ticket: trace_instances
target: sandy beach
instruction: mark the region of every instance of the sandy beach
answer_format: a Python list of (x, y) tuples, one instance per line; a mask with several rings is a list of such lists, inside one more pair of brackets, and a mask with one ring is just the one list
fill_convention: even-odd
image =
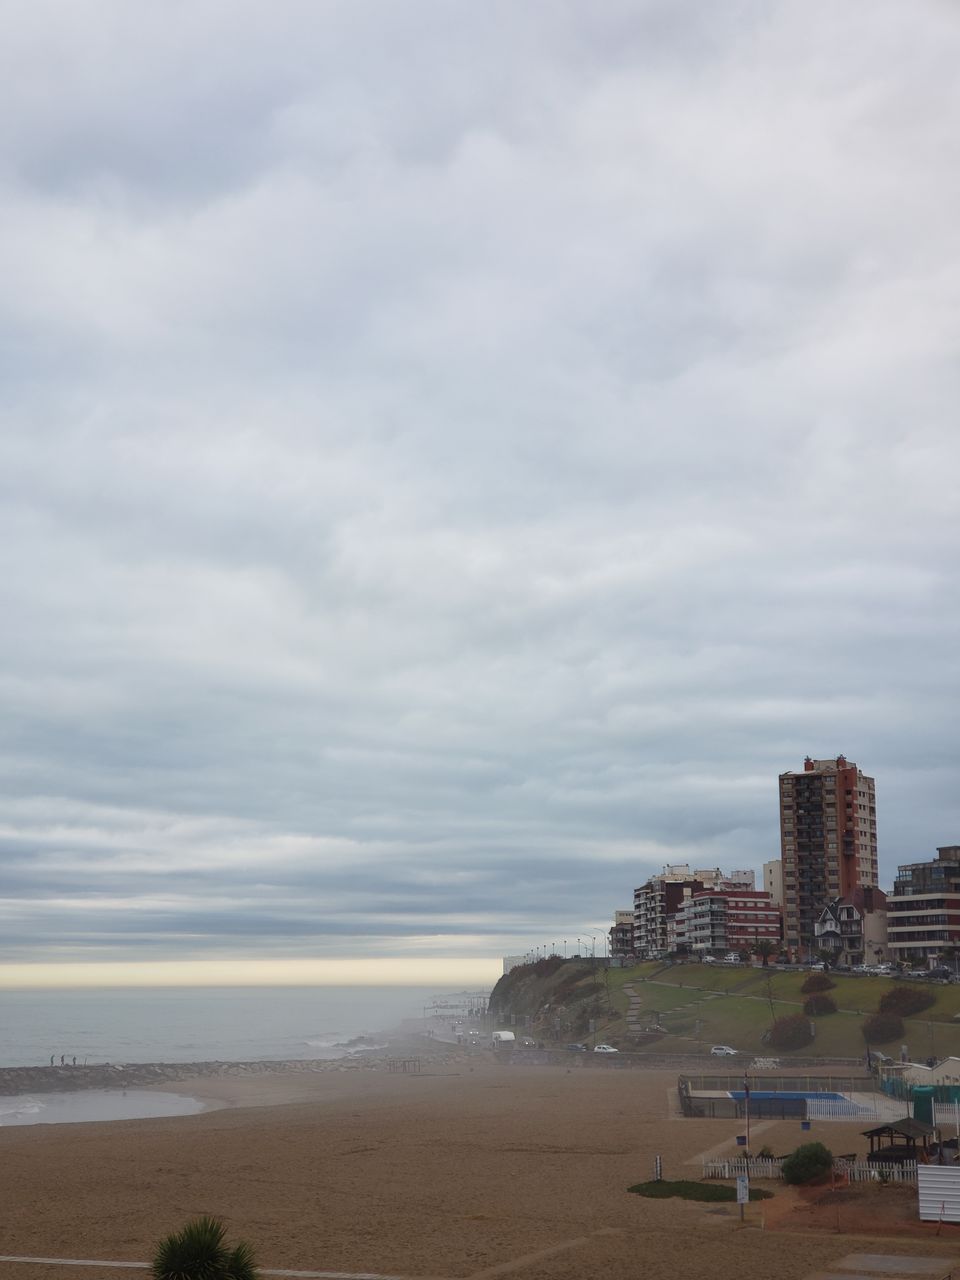
[[(502, 1066), (484, 1058), (431, 1064), (422, 1074), (389, 1074), (385, 1065), (189, 1080), (163, 1086), (206, 1098), (215, 1108), (196, 1116), (0, 1130), (1, 1254), (36, 1257), (147, 1261), (156, 1239), (199, 1212), (223, 1216), (233, 1235), (249, 1238), (263, 1267), (427, 1277), (475, 1277), (514, 1274), (527, 1280), (642, 1275), (650, 1280), (703, 1277), (721, 1280), (774, 1276), (798, 1280), (855, 1248), (960, 1255), (960, 1235), (917, 1240), (811, 1233), (761, 1229), (762, 1204), (750, 1205), (744, 1229), (733, 1206), (649, 1201), (626, 1193), (629, 1184), (652, 1177), (653, 1155), (663, 1155), (665, 1177), (700, 1177), (698, 1155), (716, 1148), (734, 1150), (737, 1121), (682, 1119), (676, 1113), (676, 1073)], [(76, 1280), (92, 1271), (28, 1264), (3, 1264), (8, 1280)], [(782, 1154), (802, 1140), (797, 1122), (767, 1122), (761, 1141)], [(834, 1150), (852, 1150), (858, 1125), (822, 1125)]]

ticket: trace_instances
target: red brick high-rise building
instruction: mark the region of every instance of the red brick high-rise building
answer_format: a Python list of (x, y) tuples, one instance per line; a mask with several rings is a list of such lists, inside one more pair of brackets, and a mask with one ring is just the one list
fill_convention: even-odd
[(815, 926), (824, 907), (834, 899), (845, 897), (856, 889), (877, 886), (878, 870), (875, 781), (843, 756), (833, 759), (818, 760), (807, 757), (802, 772), (787, 771), (779, 777), (784, 933), (784, 945), (794, 958), (807, 959), (817, 950)]

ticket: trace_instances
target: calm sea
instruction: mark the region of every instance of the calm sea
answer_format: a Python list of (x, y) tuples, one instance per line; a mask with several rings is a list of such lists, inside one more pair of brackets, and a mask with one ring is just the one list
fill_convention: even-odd
[(0, 991), (0, 1066), (49, 1065), (50, 1059), (95, 1063), (238, 1061), (334, 1058), (349, 1051), (343, 1043), (361, 1035), (375, 1036), (406, 1018), (419, 1018), (434, 998), (450, 994), (435, 988), (373, 988), (369, 987), (259, 988), (192, 988), (55, 991)]

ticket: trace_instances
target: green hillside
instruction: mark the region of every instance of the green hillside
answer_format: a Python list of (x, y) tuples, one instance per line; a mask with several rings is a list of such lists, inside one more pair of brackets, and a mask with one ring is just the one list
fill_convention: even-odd
[[(789, 1058), (789, 1052), (767, 1049), (761, 1037), (775, 1019), (802, 1012), (805, 997), (800, 988), (811, 974), (741, 966), (647, 963), (628, 969), (605, 970), (586, 961), (565, 961), (557, 956), (515, 969), (499, 981), (491, 996), (490, 1009), (498, 1019), (512, 1019), (548, 1044), (569, 1041), (608, 1042), (625, 1051), (667, 1053), (707, 1052), (714, 1043), (728, 1044), (746, 1054)], [(834, 986), (829, 993), (839, 1012), (814, 1019), (817, 1030), (815, 1042), (796, 1053), (800, 1057), (862, 1058), (867, 1048), (860, 1029), (866, 1016), (876, 1011), (881, 997), (897, 984), (890, 978), (829, 975)], [(905, 1042), (914, 1061), (960, 1054), (960, 985), (922, 985), (935, 996), (934, 1006), (917, 1017), (905, 1019), (905, 1037), (873, 1047), (895, 1057)], [(633, 1026), (663, 1028), (663, 1032), (635, 1035)]]
[[(810, 973), (692, 964), (665, 967), (652, 963), (608, 972), (605, 986), (613, 1019), (597, 1028), (597, 1037), (607, 1036), (623, 1049), (635, 1048), (666, 1052), (688, 1052), (722, 1042), (747, 1053), (769, 1054), (760, 1037), (775, 1018), (802, 1012), (804, 998), (800, 989)], [(829, 993), (838, 1006), (838, 1013), (816, 1018), (817, 1039), (799, 1055), (854, 1058), (863, 1056), (866, 1047), (860, 1029), (865, 1016), (876, 1010), (881, 997), (894, 985), (890, 978), (829, 975), (835, 986)], [(937, 999), (931, 1010), (905, 1021), (905, 1041), (914, 1060), (960, 1054), (960, 985), (930, 986)], [(625, 1021), (632, 993), (634, 1011), (645, 1021), (665, 1027), (667, 1033), (654, 1043), (632, 1045), (626, 1033)], [(900, 1040), (877, 1047), (889, 1054), (899, 1054)]]

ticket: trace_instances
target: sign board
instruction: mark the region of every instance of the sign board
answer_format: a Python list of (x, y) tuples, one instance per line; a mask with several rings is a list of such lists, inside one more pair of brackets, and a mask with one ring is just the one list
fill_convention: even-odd
[(749, 1177), (745, 1175), (741, 1175), (736, 1177), (737, 1205), (743, 1205), (749, 1203)]

